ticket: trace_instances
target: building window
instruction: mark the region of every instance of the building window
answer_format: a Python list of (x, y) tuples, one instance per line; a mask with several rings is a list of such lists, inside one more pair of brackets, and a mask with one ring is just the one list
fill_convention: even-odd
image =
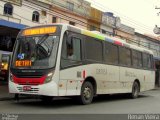
[(57, 21), (57, 17), (53, 16), (52, 19), (52, 23), (56, 23)]
[(91, 32), (92, 31), (96, 30), (96, 27), (92, 25), (90, 27)]
[(7, 15), (12, 15), (13, 13), (13, 7), (10, 3), (6, 3), (4, 6), (4, 14)]
[(69, 21), (69, 24), (75, 26), (75, 22)]
[(106, 32), (104, 29), (102, 29), (102, 33), (105, 34), (107, 34), (107, 30)]
[(39, 13), (36, 11), (34, 11), (32, 17), (32, 21), (35, 22), (39, 22)]
[(69, 10), (73, 11), (74, 9), (74, 3), (68, 2), (67, 1), (67, 6)]

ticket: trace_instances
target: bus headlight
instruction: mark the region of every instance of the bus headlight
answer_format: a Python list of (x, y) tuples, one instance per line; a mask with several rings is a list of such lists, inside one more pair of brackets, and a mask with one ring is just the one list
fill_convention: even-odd
[(52, 75), (53, 77), (54, 72), (49, 72), (51, 73), (48, 73), (44, 83), (47, 83), (51, 81), (52, 79)]

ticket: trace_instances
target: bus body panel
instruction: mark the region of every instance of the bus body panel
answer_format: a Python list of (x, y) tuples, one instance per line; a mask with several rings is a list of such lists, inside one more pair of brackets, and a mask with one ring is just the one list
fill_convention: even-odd
[[(80, 95), (81, 85), (82, 87), (82, 81), (89, 77), (93, 77), (95, 79), (97, 86), (97, 94), (104, 94), (117, 93), (121, 92), (122, 93), (131, 92), (131, 88), (128, 87), (126, 88), (126, 85), (131, 85), (133, 83), (134, 79), (133, 79), (131, 83), (130, 81), (125, 83), (126, 84), (125, 86), (119, 81), (119, 66), (106, 65), (102, 64), (88, 64), (90, 65), (85, 65), (76, 67), (68, 68), (60, 71), (60, 80), (63, 81), (67, 81), (66, 89), (67, 89), (66, 95)], [(85, 70), (85, 78), (83, 78), (83, 73)], [(81, 75), (77, 77), (78, 74), (80, 74)], [(74, 91), (75, 89), (76, 91)], [(75, 92), (77, 91), (77, 93)], [(72, 87), (73, 86), (75, 87)]]
[[(119, 66), (115, 66), (99, 64), (89, 64), (91, 65), (86, 65), (75, 67), (68, 68), (60, 71), (60, 81), (64, 81), (63, 84), (65, 86), (64, 89), (66, 89), (66, 93), (62, 94), (67, 96), (72, 95), (80, 95), (81, 86), (82, 86), (84, 80), (88, 77), (92, 77), (96, 80), (97, 86), (97, 94), (103, 94), (122, 93), (128, 93), (132, 91), (132, 87), (133, 83), (135, 80), (139, 80), (141, 86), (141, 91), (149, 90), (154, 88), (154, 82), (149, 82), (152, 77), (152, 79), (154, 78), (154, 74), (151, 75), (151, 73), (155, 73), (151, 71), (146, 72), (144, 69), (142, 72), (142, 70), (124, 67), (121, 67), (119, 70)], [(145, 73), (146, 73), (147, 80), (145, 81), (143, 76), (141, 75)], [(86, 76), (83, 79), (83, 71), (85, 71)], [(119, 78), (119, 74), (117, 73), (120, 73), (120, 80)], [(80, 76), (76, 76), (79, 75), (80, 73)]]
[[(39, 95), (54, 96), (58, 96), (58, 89), (59, 75), (59, 71), (56, 71), (55, 69), (55, 71), (52, 78), (51, 82), (39, 85), (26, 85), (28, 84), (24, 85), (20, 85), (15, 83), (10, 80), (10, 76), (9, 79), (9, 91), (10, 93), (25, 94), (32, 94)], [(27, 90), (25, 92), (24, 87), (25, 87), (27, 86), (31, 87), (31, 92)], [(33, 91), (35, 90), (36, 92)]]

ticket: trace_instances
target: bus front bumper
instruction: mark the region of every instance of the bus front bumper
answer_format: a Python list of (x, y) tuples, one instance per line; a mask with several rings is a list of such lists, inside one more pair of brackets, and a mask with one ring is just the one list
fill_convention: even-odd
[(9, 81), (9, 93), (14, 94), (23, 94), (34, 95), (38, 95), (53, 96), (58, 96), (58, 89), (57, 85), (53, 80), (52, 82), (40, 85), (22, 85), (16, 84), (13, 82)]

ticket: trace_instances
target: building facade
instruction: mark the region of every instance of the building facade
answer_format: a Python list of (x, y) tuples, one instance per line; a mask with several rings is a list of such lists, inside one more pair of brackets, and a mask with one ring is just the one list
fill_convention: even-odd
[(88, 25), (87, 29), (93, 31), (100, 31), (102, 22), (102, 11), (99, 10), (95, 8), (91, 7), (90, 12), (90, 14), (88, 20)]
[(119, 27), (116, 28), (115, 32), (115, 36), (122, 39), (123, 40), (129, 43), (132, 43), (133, 38), (134, 40), (135, 29), (131, 27), (121, 23), (119, 26)]
[[(1, 0), (0, 3), (0, 30), (1, 28), (0, 35), (0, 44), (1, 50), (3, 50), (8, 51), (6, 50), (12, 51), (13, 46), (17, 35), (19, 31), (27, 26), (33, 26), (45, 24), (58, 23), (65, 23), (77, 26), (82, 28), (87, 29), (88, 25), (87, 25), (89, 14), (90, 16), (90, 3), (83, 0), (70, 0), (72, 1), (64, 0), (33, 0)], [(5, 43), (7, 42), (8, 44)]]
[(69, 24), (82, 28), (87, 29), (87, 23), (88, 17), (90, 13), (89, 14), (90, 8), (91, 3), (90, 5), (90, 3), (83, 0), (69, 0), (71, 1), (65, 0), (51, 0), (47, 3), (51, 5), (50, 9), (51, 11), (49, 21), (49, 23), (56, 23), (54, 22), (63, 23)]
[(134, 43), (138, 46), (148, 49), (153, 51), (155, 59), (160, 59), (160, 40), (155, 38), (153, 38), (147, 35), (145, 35), (135, 32), (135, 36), (134, 39), (136, 42)]
[(115, 32), (116, 28), (119, 28), (121, 23), (120, 22), (120, 18), (118, 17), (116, 17), (112, 14), (114, 13), (108, 12), (104, 12), (102, 15), (102, 20), (101, 29), (101, 33), (104, 34), (111, 36), (114, 36), (115, 34)]

